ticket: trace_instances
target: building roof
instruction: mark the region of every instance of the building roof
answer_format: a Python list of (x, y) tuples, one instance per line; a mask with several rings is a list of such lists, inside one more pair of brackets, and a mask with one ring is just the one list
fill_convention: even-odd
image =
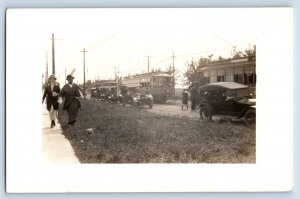
[(166, 74), (162, 73), (164, 74), (159, 74), (153, 76), (159, 76), (172, 77), (172, 75)]
[(137, 74), (133, 75), (125, 76), (124, 79), (131, 79), (139, 77), (143, 77), (156, 76), (156, 75), (161, 76), (169, 73), (165, 71), (157, 71), (155, 72), (145, 73), (141, 74)]
[(252, 57), (235, 58), (226, 60), (216, 61), (209, 63), (204, 67), (199, 69), (198, 68), (198, 73), (199, 72), (216, 69), (222, 69), (227, 67), (231, 68), (232, 67), (247, 66), (247, 65), (251, 66), (256, 65), (256, 57), (254, 56), (250, 56)]

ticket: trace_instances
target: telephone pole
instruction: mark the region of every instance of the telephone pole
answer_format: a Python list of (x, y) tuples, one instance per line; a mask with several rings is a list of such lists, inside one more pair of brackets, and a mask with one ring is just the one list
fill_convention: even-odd
[(149, 72), (149, 67), (150, 63), (149, 58), (152, 56), (143, 56), (148, 58), (148, 74)]
[(55, 49), (54, 40), (59, 40), (54, 38), (54, 34), (52, 34), (52, 39), (51, 37), (52, 41), (52, 74), (55, 75)]
[[(119, 78), (118, 80), (119, 76), (118, 78), (119, 74), (119, 67), (113, 67), (115, 70), (115, 80), (117, 84), (116, 93), (117, 95), (118, 93), (118, 88), (119, 84), (118, 86)], [(117, 70), (116, 69), (118, 69), (118, 73)], [(118, 74), (118, 75), (117, 76), (117, 74)]]
[(84, 71), (84, 93), (83, 94), (85, 99), (85, 91), (86, 93), (85, 89), (86, 91), (85, 84), (85, 53), (89, 51), (84, 50), (86, 49), (84, 47), (83, 51), (80, 52), (83, 52), (84, 57), (83, 61)]
[(48, 53), (46, 50), (46, 65), (45, 78), (45, 85), (47, 85), (48, 81)]
[(54, 34), (52, 34), (52, 74), (55, 75), (55, 55), (54, 40)]
[(172, 57), (171, 55), (173, 63), (172, 65), (173, 69), (172, 68), (173, 72), (172, 70), (173, 76), (174, 78), (175, 76), (175, 70), (174, 61), (175, 55), (174, 57), (174, 52), (172, 52)]
[(64, 77), (65, 80), (64, 80), (66, 84), (66, 71), (67, 71), (65, 67), (65, 71), (64, 69), (65, 73), (65, 79)]

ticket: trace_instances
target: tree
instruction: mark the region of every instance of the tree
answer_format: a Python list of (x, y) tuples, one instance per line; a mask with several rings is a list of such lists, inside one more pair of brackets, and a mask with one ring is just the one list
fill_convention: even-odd
[(232, 54), (232, 58), (240, 58), (244, 57), (255, 56), (256, 54), (256, 50), (255, 46), (252, 48), (250, 47), (244, 50), (245, 51), (237, 50), (235, 46), (234, 48), (231, 54)]
[(247, 57), (251, 56), (255, 56), (256, 54), (256, 48), (254, 45), (253, 48), (249, 48), (245, 50), (244, 49), (244, 53), (248, 56)]
[(201, 74), (197, 71), (200, 71), (198, 70), (206, 66), (213, 61), (213, 54), (211, 54), (206, 57), (199, 57), (201, 58), (197, 61), (192, 60), (189, 64), (189, 62), (186, 63), (186, 70), (183, 75), (185, 79), (184, 85), (190, 85), (192, 82), (201, 80), (203, 78)]

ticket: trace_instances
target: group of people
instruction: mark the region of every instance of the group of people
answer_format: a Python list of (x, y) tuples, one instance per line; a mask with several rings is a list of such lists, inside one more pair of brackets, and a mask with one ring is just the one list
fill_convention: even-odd
[(199, 96), (198, 92), (199, 82), (193, 82), (189, 87), (188, 89), (184, 89), (182, 95), (182, 106), (181, 108), (182, 110), (185, 105), (188, 110), (188, 100), (189, 96), (188, 91), (189, 89), (191, 96), (191, 110), (195, 110), (197, 105)]
[(46, 97), (46, 102), (47, 110), (48, 110), (51, 123), (50, 127), (53, 128), (56, 124), (59, 106), (62, 100), (60, 99), (64, 98), (64, 102), (63, 107), (62, 109), (67, 111), (69, 119), (67, 124), (71, 127), (75, 126), (78, 110), (81, 106), (79, 99), (81, 95), (81, 90), (80, 88), (77, 84), (73, 83), (74, 77), (72, 74), (68, 75), (66, 79), (68, 83), (64, 85), (62, 89), (61, 90), (59, 85), (56, 81), (56, 79), (55, 75), (50, 75), (48, 79), (49, 79), (49, 84), (45, 87), (44, 92), (42, 99), (43, 104)]

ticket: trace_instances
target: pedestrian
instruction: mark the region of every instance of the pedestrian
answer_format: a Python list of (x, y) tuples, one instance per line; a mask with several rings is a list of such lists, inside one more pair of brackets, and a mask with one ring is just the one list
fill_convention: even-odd
[(188, 93), (187, 89), (184, 89), (182, 95), (182, 105), (181, 109), (183, 109), (184, 105), (187, 107), (188, 110)]
[(42, 98), (42, 102), (43, 104), (46, 97), (46, 101), (47, 109), (49, 113), (51, 124), (51, 126), (49, 127), (53, 128), (56, 124), (55, 122), (57, 117), (59, 105), (58, 100), (59, 95), (60, 91), (60, 87), (59, 86), (56, 82), (56, 78), (54, 75), (50, 75), (49, 78), (49, 83), (45, 88), (44, 93)]
[(197, 82), (193, 82), (190, 87), (191, 97), (191, 110), (195, 110), (196, 109), (197, 99), (198, 92), (197, 88), (198, 90)]
[(72, 127), (75, 126), (76, 121), (78, 112), (78, 110), (81, 106), (79, 99), (81, 95), (80, 87), (76, 84), (72, 82), (74, 78), (72, 74), (68, 75), (66, 80), (69, 82), (66, 84), (65, 84), (60, 93), (60, 96), (64, 98), (64, 101), (63, 110), (66, 110), (68, 114), (68, 125)]

